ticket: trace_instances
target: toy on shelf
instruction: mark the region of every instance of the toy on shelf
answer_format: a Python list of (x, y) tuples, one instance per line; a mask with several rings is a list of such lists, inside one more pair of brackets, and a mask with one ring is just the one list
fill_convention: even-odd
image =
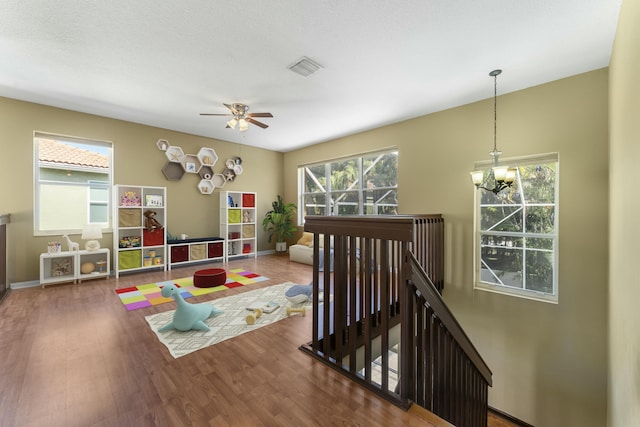
[(71, 241), (71, 239), (67, 236), (69, 235), (64, 234), (63, 237), (65, 238), (68, 245), (69, 251), (79, 251), (79, 244), (75, 242)]
[(62, 251), (61, 246), (61, 242), (56, 241), (52, 241), (47, 243), (47, 252), (51, 254), (52, 253), (59, 253)]
[(144, 212), (145, 220), (145, 228), (150, 231), (154, 231), (156, 229), (161, 229), (164, 227), (154, 218), (157, 214), (157, 212), (151, 210), (147, 210)]
[(140, 247), (141, 245), (141, 241), (140, 236), (124, 236), (120, 238), (119, 243), (119, 248), (129, 248)]
[(222, 311), (207, 303), (191, 304), (186, 302), (183, 298), (178, 287), (172, 284), (163, 287), (161, 293), (164, 298), (172, 297), (176, 302), (177, 306), (172, 321), (159, 329), (158, 332), (165, 332), (174, 329), (181, 331), (198, 330), (210, 332), (209, 326), (203, 321), (209, 318), (222, 313)]
[(140, 197), (136, 192), (132, 191), (127, 191), (122, 194), (120, 201), (120, 206), (141, 206), (141, 201)]

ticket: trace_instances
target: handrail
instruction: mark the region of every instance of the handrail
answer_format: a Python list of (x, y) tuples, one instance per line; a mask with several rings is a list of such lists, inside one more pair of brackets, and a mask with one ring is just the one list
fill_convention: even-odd
[(469, 358), (474, 365), (482, 375), (489, 386), (492, 386), (492, 372), (479, 353), (455, 317), (452, 313), (418, 261), (413, 253), (407, 251), (407, 258), (410, 265), (410, 283), (414, 285), (425, 300), (425, 304), (430, 306), (440, 321)]

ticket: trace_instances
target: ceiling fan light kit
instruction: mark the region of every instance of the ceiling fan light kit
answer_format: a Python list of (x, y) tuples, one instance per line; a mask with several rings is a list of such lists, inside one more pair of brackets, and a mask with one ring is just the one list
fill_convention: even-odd
[(240, 103), (235, 103), (231, 104), (223, 104), (230, 110), (231, 114), (203, 113), (199, 115), (208, 116), (233, 116), (226, 124), (226, 128), (236, 129), (236, 126), (241, 133), (249, 129), (249, 123), (253, 124), (264, 129), (265, 129), (269, 126), (253, 118), (256, 117), (273, 117), (272, 113), (249, 113), (249, 108), (247, 105)]

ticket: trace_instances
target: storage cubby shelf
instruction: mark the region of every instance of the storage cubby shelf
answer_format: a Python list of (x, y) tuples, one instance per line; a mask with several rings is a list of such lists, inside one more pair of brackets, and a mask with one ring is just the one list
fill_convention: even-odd
[(226, 240), (226, 260), (238, 257), (257, 257), (256, 212), (256, 192), (231, 191), (220, 192), (220, 232)]
[[(166, 188), (130, 185), (115, 185), (114, 190), (114, 208), (113, 257), (114, 273), (117, 278), (122, 273), (161, 268), (166, 271), (167, 265), (166, 230), (165, 226), (167, 221), (166, 198)], [(157, 228), (146, 227), (144, 215), (148, 212), (154, 212), (154, 219), (162, 226)], [(173, 163), (181, 169), (181, 165)]]
[(206, 238), (202, 239), (197, 239), (175, 240), (168, 242), (169, 258), (169, 270), (173, 267), (197, 263), (208, 262), (225, 262), (225, 240), (222, 238)]

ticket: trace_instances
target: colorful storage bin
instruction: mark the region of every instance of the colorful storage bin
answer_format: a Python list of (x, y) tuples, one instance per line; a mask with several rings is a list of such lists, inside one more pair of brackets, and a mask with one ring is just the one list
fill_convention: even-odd
[(142, 250), (131, 250), (129, 251), (122, 251), (118, 253), (118, 266), (120, 270), (122, 270), (134, 268), (138, 268), (142, 266)]

